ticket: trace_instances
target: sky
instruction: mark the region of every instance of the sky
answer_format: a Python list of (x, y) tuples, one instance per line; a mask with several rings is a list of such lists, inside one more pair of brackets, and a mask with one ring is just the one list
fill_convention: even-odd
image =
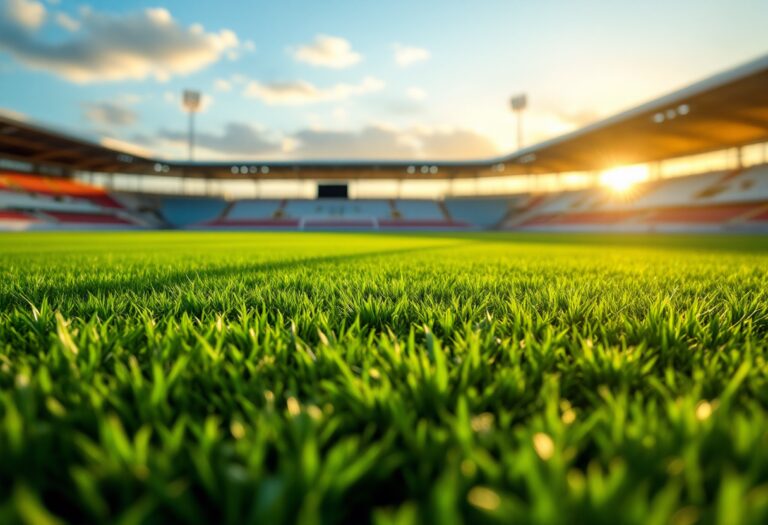
[(397, 159), (453, 159), (486, 158), (515, 150), (517, 142), (515, 118), (509, 108), (510, 95), (527, 94), (523, 141), (527, 145), (557, 136), (768, 53), (768, 2), (764, 0), (535, 0), (410, 0), (148, 1), (0, 0), (0, 111), (82, 136), (175, 160), (187, 157), (187, 117), (179, 102), (184, 88), (203, 92), (203, 106), (196, 116), (197, 160), (256, 160), (342, 158)]

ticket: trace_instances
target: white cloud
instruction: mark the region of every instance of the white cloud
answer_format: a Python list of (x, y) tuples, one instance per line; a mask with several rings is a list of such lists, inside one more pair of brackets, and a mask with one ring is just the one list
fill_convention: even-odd
[[(278, 133), (247, 123), (230, 122), (221, 132), (213, 133), (202, 131), (197, 133), (197, 144), (204, 151), (206, 156), (223, 160), (239, 160), (256, 157), (264, 159), (321, 159), (325, 158), (401, 160), (450, 160), (488, 158), (498, 153), (498, 147), (486, 136), (471, 130), (459, 128), (433, 128), (422, 126), (399, 128), (384, 124), (371, 124), (356, 130), (327, 128), (313, 125), (290, 133)], [(183, 153), (188, 138), (186, 130), (162, 130), (152, 137), (136, 136), (133, 141), (147, 145)]]
[(229, 30), (206, 32), (200, 24), (186, 27), (179, 24), (166, 9), (158, 8), (122, 15), (99, 13), (86, 8), (81, 10), (80, 30), (67, 39), (55, 42), (40, 37), (36, 31), (43, 23), (46, 12), (42, 4), (27, 0), (0, 0), (0, 8), (5, 14), (0, 20), (0, 47), (26, 66), (51, 72), (73, 82), (82, 83), (125, 80), (139, 80), (151, 77), (162, 81), (176, 75), (194, 72), (220, 59), (223, 54), (240, 47), (237, 35)]
[(244, 84), (248, 82), (248, 78), (244, 75), (236, 73), (237, 74), (233, 74), (230, 78), (232, 83), (235, 84)]
[(156, 153), (148, 149), (130, 142), (110, 137), (104, 137), (99, 142), (104, 146), (108, 148), (113, 149), (141, 157), (150, 158), (155, 157)]
[[(239, 157), (251, 155), (259, 155), (276, 152), (282, 148), (282, 143), (261, 128), (249, 124), (237, 123), (228, 123), (222, 133), (197, 132), (195, 139), (198, 146), (214, 153), (230, 154)], [(186, 144), (188, 139), (187, 132), (161, 130), (159, 134), (160, 139), (173, 143)]]
[(313, 129), (302, 130), (292, 135), (296, 144), (291, 154), (297, 158), (350, 158), (373, 159), (427, 159), (452, 160), (490, 157), (498, 153), (496, 145), (485, 136), (471, 130), (450, 128), (442, 129), (433, 129), (425, 127), (397, 128), (380, 124), (367, 126), (357, 131), (348, 131)]
[(120, 103), (126, 105), (133, 105), (137, 104), (142, 101), (143, 97), (139, 95), (131, 93), (122, 93), (115, 98)]
[(291, 52), (295, 60), (313, 65), (314, 66), (338, 69), (349, 67), (359, 62), (362, 58), (360, 54), (352, 50), (351, 44), (344, 38), (321, 34), (316, 36), (315, 41), (311, 44), (300, 46)]
[(253, 40), (247, 40), (243, 43), (243, 47), (244, 51), (249, 52), (253, 52), (256, 50), (256, 46)]
[(119, 104), (108, 102), (98, 102), (96, 103), (88, 103), (83, 105), (84, 116), (91, 123), (102, 126), (115, 127), (120, 127), (129, 126), (135, 123), (138, 119), (137, 115), (134, 111)]
[(26, 114), (6, 108), (0, 107), (0, 116), (19, 121), (24, 122), (28, 120), (28, 118)]
[(411, 87), (406, 90), (406, 96), (410, 99), (415, 101), (419, 101), (423, 100), (427, 98), (427, 93), (422, 88), (416, 87)]
[(353, 96), (357, 96), (381, 90), (384, 86), (383, 81), (373, 77), (367, 77), (357, 84), (340, 83), (326, 88), (320, 88), (306, 81), (302, 81), (263, 83), (252, 81), (248, 83), (243, 94), (247, 97), (258, 99), (269, 105), (301, 105), (328, 101), (343, 100)]
[(79, 21), (73, 18), (67, 14), (62, 12), (58, 12), (56, 16), (56, 23), (61, 27), (67, 30), (72, 32), (77, 31), (80, 27)]
[(427, 49), (411, 46), (407, 46), (399, 44), (395, 44), (394, 49), (395, 62), (402, 67), (407, 67), (413, 64), (427, 60), (431, 57), (431, 53)]
[(332, 117), (336, 120), (344, 120), (348, 117), (348, 113), (346, 109), (342, 107), (336, 107), (332, 112)]
[(232, 83), (225, 79), (216, 79), (214, 82), (214, 89), (218, 91), (226, 92), (230, 91), (232, 87)]
[(5, 18), (12, 23), (26, 30), (34, 30), (39, 28), (43, 23), (46, 17), (47, 13), (45, 6), (38, 2), (31, 0), (5, 0), (4, 4), (0, 7), (1, 18)]

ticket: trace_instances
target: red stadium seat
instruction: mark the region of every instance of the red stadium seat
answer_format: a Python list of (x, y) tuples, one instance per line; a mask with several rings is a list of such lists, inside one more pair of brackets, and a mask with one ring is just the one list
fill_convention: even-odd
[(99, 225), (97, 224), (111, 225), (122, 224), (129, 225), (134, 224), (120, 217), (104, 214), (72, 213), (68, 212), (61, 212), (47, 211), (46, 214), (61, 223), (70, 224), (90, 224)]
[(40, 220), (38, 218), (30, 214), (24, 212), (8, 210), (0, 210), (0, 221), (7, 220), (14, 220), (33, 221), (37, 222)]
[(679, 207), (655, 210), (645, 220), (652, 223), (703, 223), (712, 224), (726, 222), (736, 219), (750, 211), (755, 209), (755, 204), (736, 204), (732, 205), (701, 206), (697, 207)]
[(550, 225), (573, 225), (610, 224), (625, 221), (638, 213), (634, 211), (607, 211), (599, 212), (577, 212), (558, 214), (544, 214), (536, 216), (522, 223), (521, 226)]
[(66, 179), (23, 174), (7, 174), (0, 177), (0, 187), (5, 187), (19, 191), (57, 197), (66, 197), (87, 200), (103, 207), (114, 208), (123, 208), (120, 204), (111, 197), (104, 189), (77, 181)]
[(764, 221), (768, 221), (768, 207), (766, 207), (763, 211), (753, 216), (748, 219), (750, 221), (754, 221), (759, 222)]

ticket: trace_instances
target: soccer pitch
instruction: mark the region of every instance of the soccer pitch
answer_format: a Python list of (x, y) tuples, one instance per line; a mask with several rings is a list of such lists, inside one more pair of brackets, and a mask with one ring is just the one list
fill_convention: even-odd
[(768, 240), (763, 237), (690, 236), (420, 235), (153, 232), (149, 233), (16, 234), (0, 236), (0, 521), (29, 523), (379, 523), (509, 523), (764, 524), (768, 520)]

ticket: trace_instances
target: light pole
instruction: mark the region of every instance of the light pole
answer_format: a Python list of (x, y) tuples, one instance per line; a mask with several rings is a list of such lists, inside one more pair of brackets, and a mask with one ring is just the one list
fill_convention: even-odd
[(517, 117), (517, 140), (518, 150), (522, 149), (523, 145), (523, 126), (522, 113), (527, 107), (527, 96), (524, 94), (519, 94), (512, 97), (510, 101), (511, 108)]
[(194, 114), (199, 110), (201, 103), (201, 95), (199, 91), (185, 90), (183, 93), (183, 104), (184, 108), (189, 114), (189, 159), (191, 162), (194, 158)]

